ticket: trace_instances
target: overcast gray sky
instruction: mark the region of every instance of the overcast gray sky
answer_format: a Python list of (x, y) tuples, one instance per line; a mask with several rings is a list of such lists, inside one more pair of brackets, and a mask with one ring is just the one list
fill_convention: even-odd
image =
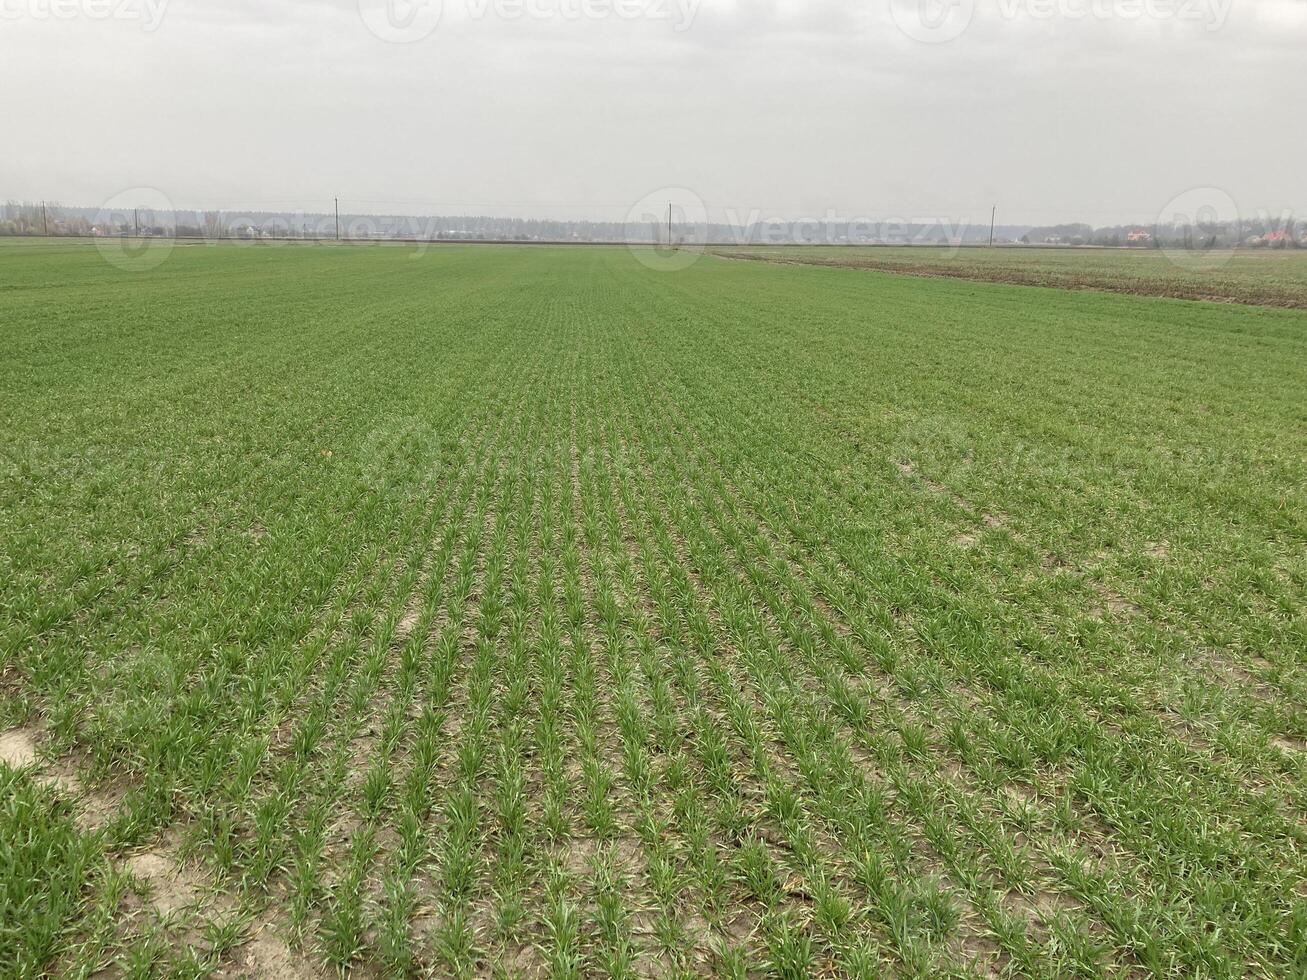
[(951, 216), (979, 220), (998, 201), (1001, 221), (1040, 223), (1073, 218), (1099, 223), (1155, 217), (1172, 199), (1197, 186), (1228, 194), (1246, 215), (1262, 208), (1307, 208), (1307, 0), (377, 0), (0, 0), (0, 79), (4, 93), (0, 196), (97, 206), (128, 188), (155, 187), (178, 206), (327, 210), (335, 194), (353, 211), (464, 212), (621, 219), (644, 195), (667, 186), (688, 188), (717, 215), (727, 208), (769, 216)]

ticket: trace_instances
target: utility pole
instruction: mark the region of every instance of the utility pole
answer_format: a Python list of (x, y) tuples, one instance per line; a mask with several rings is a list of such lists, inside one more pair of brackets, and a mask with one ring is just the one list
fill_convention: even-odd
[(338, 197), (334, 199), (335, 203), (335, 238), (340, 241), (339, 203)]
[(993, 248), (994, 242), (996, 211), (996, 205), (992, 208), (991, 219), (991, 224), (989, 240), (989, 246)]
[(43, 233), (45, 237), (49, 237), (48, 215), (45, 201), (42, 201)]
[(670, 248), (673, 244), (672, 227), (673, 204), (669, 201), (668, 210), (668, 244)]
[(134, 210), (134, 215), (135, 237), (140, 237), (139, 212), (139, 207)]

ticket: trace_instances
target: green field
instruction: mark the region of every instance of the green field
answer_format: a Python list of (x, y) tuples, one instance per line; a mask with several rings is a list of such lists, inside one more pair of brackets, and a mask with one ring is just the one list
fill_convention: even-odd
[(0, 245), (0, 884), (0, 975), (312, 976), (352, 967), (362, 976), (1292, 976), (1307, 967), (1307, 312), (708, 258), (679, 273), (651, 272), (624, 249), (191, 246), (146, 273), (117, 269), (86, 244)]
[(1030, 285), (1307, 309), (1307, 249), (1271, 250), (1243, 249), (1210, 252), (1137, 248), (1126, 249), (1039, 247), (956, 248), (921, 246), (902, 247), (814, 246), (713, 247), (709, 250), (718, 256), (795, 264), (808, 264)]

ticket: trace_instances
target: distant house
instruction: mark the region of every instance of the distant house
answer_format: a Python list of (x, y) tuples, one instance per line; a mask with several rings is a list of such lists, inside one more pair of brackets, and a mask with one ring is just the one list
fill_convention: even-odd
[(1142, 229), (1138, 229), (1127, 232), (1127, 242), (1130, 244), (1147, 244), (1152, 242), (1152, 235), (1147, 231)]
[(1264, 237), (1264, 244), (1270, 247), (1286, 247), (1292, 243), (1291, 236), (1287, 230), (1275, 230), (1267, 233)]

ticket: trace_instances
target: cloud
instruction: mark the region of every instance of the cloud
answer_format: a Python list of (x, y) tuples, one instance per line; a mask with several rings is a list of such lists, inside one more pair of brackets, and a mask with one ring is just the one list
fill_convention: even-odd
[(711, 204), (747, 211), (986, 214), (993, 200), (1032, 219), (1147, 216), (1176, 194), (1196, 185), (1223, 187), (1240, 200), (1298, 206), (1307, 130), (1296, 123), (1307, 88), (1299, 63), (1307, 33), (1307, 1), (1172, 0), (1177, 4), (1228, 4), (1218, 27), (1198, 17), (1131, 15), (1144, 0), (977, 0), (963, 32), (938, 44), (915, 41), (890, 4), (918, 0), (700, 0), (688, 25), (676, 20), (676, 0), (640, 0), (649, 16), (619, 16), (603, 6), (636, 0), (444, 0), (436, 28), (413, 44), (388, 43), (369, 30), (355, 0), (171, 0), (157, 30), (84, 18), (56, 22), (17, 18), (0, 22), (0, 79), (25, 96), (10, 101), (7, 124), (18, 134), (0, 167), (0, 195), (96, 204), (126, 187), (158, 186), (182, 206), (247, 206), (274, 200), (427, 202), (605, 217), (657, 187), (686, 185)]

